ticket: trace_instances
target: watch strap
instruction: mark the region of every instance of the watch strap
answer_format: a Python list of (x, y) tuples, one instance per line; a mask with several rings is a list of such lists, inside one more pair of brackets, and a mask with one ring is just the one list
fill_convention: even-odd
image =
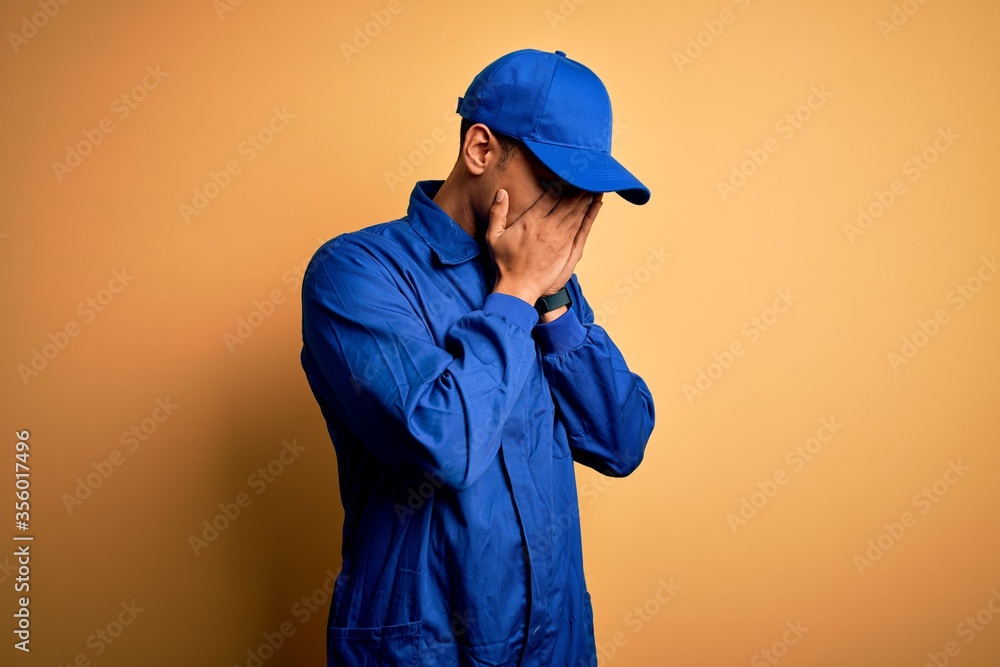
[(551, 295), (540, 297), (535, 304), (535, 308), (540, 316), (552, 311), (562, 306), (568, 306), (572, 304), (567, 288), (564, 286), (558, 291)]

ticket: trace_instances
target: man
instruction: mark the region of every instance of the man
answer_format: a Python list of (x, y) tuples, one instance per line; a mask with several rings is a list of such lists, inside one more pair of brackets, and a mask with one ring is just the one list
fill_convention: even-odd
[(584, 578), (574, 460), (611, 476), (628, 476), (640, 463), (655, 417), (650, 393), (594, 318), (573, 272), (602, 203), (602, 192), (616, 192), (637, 205), (649, 200), (649, 190), (610, 156), (611, 110), (608, 93), (596, 74), (562, 54), (523, 49), (500, 58), (476, 77), (458, 106), (463, 128), (460, 156), (447, 180), (416, 183), (406, 217), (339, 236), (323, 245), (310, 264), (303, 285), (303, 366), (336, 449), (344, 510), (343, 565), (334, 588), (327, 633), (328, 664), (355, 666), (596, 666), (593, 614)]

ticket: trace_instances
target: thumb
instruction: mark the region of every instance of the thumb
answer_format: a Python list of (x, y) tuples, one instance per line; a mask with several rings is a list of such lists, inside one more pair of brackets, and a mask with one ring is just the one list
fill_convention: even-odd
[(496, 240), (506, 230), (507, 215), (509, 207), (509, 200), (508, 193), (503, 189), (499, 189), (489, 213), (489, 222), (486, 234), (487, 240), (491, 242)]

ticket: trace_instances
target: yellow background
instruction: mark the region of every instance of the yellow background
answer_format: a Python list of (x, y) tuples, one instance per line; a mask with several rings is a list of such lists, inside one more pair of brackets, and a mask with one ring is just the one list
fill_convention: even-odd
[[(617, 123), (614, 151), (654, 192), (644, 208), (609, 196), (578, 270), (586, 294), (633, 369), (648, 380), (658, 420), (643, 464), (631, 478), (610, 481), (579, 467), (585, 559), (603, 665), (747, 665), (773, 648), (784, 665), (920, 666), (955, 642), (948, 664), (977, 667), (1000, 665), (1000, 615), (971, 636), (959, 626), (986, 606), (1000, 582), (998, 523), (1000, 279), (976, 283), (999, 251), (1000, 5), (991, 0), (917, 1), (686, 0), (662, 4), (596, 0), (484, 3), (402, 0), (390, 2), (70, 2), (26, 29), (41, 4), (14, 0), (0, 8), (3, 111), (0, 186), (2, 485), (13, 490), (14, 431), (30, 428), (32, 483), (32, 653), (12, 650), (13, 573), (0, 569), (4, 664), (69, 665), (81, 653), (95, 665), (239, 665), (286, 621), (296, 630), (264, 665), (322, 665), (327, 602), (306, 620), (297, 604), (339, 568), (341, 519), (334, 452), (301, 370), (298, 275), (322, 239), (404, 214), (413, 180), (446, 177), (457, 151), (456, 101), (479, 70), (501, 54), (520, 48), (560, 49), (598, 72), (611, 92)], [(253, 502), (197, 556), (188, 540), (242, 492)], [(259, 495), (249, 479), (294, 440), (303, 450)], [(70, 512), (64, 499), (117, 450), (120, 466)], [(843, 426), (798, 470), (785, 455), (815, 436), (824, 418)], [(230, 160), (240, 169), (197, 216), (181, 212)], [(80, 328), (35, 377), (18, 373), (69, 322)], [(132, 452), (121, 436), (156, 415), (157, 398), (179, 406)], [(241, 344), (223, 338), (276, 290), (281, 300)], [(143, 610), (110, 645), (88, 640), (133, 601)], [(70, 172), (53, 169), (104, 120), (114, 126)], [(251, 161), (245, 140), (269, 126), (276, 107), (292, 116)], [(861, 235), (844, 228), (892, 189), (901, 193)], [(3, 492), (0, 539), (14, 534), (12, 492)], [(754, 173), (724, 199), (718, 187), (735, 169)], [(744, 498), (762, 505), (744, 525), (731, 523)], [(767, 313), (780, 289), (797, 297), (783, 314)], [(120, 100), (145, 79), (148, 85), (124, 118)], [(104, 292), (116, 269), (134, 277), (118, 293)], [(921, 346), (905, 364), (891, 360), (914, 335)], [(880, 538), (888, 550), (869, 566), (857, 564)], [(899, 539), (882, 535), (907, 512), (913, 519)], [(716, 377), (701, 395), (689, 393), (701, 370)], [(661, 580), (679, 587), (668, 603), (655, 601)], [(969, 469), (952, 484), (942, 481), (951, 461)], [(935, 484), (945, 494), (932, 504), (913, 497)], [(912, 157), (926, 152), (933, 165), (912, 173)], [(979, 289), (960, 309), (956, 285)], [(770, 142), (766, 163), (740, 166)], [(99, 314), (78, 304), (114, 296)], [(786, 623), (809, 628), (792, 646)], [(813, 87), (831, 95), (806, 109)], [(790, 137), (783, 117), (804, 118)], [(671, 258), (647, 266), (655, 248)]]

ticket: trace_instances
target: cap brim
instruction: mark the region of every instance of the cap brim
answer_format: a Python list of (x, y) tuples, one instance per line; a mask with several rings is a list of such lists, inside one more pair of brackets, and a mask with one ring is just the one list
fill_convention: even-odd
[(528, 140), (521, 140), (525, 145), (542, 163), (563, 180), (573, 186), (591, 192), (616, 192), (628, 202), (638, 205), (642, 205), (648, 202), (651, 196), (648, 188), (644, 185), (612, 156), (602, 151), (568, 147)]

